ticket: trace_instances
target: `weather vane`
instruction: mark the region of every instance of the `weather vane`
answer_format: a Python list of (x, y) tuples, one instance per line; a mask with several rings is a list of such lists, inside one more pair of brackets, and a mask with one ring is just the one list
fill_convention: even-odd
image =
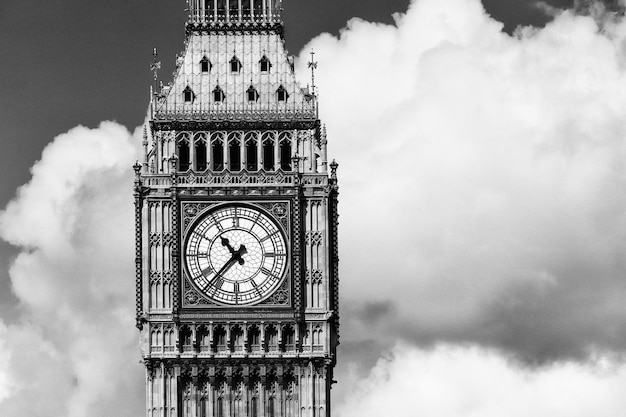
[(318, 63), (314, 60), (315, 53), (314, 50), (311, 50), (311, 60), (308, 64), (308, 66), (311, 70), (312, 86), (312, 90), (314, 96), (316, 94), (315, 77), (315, 71), (317, 68)]

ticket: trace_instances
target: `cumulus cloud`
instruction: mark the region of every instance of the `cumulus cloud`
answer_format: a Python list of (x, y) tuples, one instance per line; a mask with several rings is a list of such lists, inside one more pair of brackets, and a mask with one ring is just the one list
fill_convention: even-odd
[[(306, 45), (305, 52), (313, 48), (320, 63), (316, 76), (321, 94), (321, 117), (328, 126), (330, 153), (340, 162), (341, 266), (343, 309), (343, 353), (373, 360), (388, 341), (399, 337), (424, 345), (442, 342), (468, 342), (501, 349), (532, 363), (586, 358), (598, 351), (619, 351), (626, 346), (626, 315), (623, 308), (626, 241), (626, 145), (626, 87), (625, 56), (626, 22), (614, 14), (601, 21), (596, 17), (563, 10), (543, 29), (521, 28), (512, 37), (502, 31), (502, 24), (489, 17), (478, 0), (415, 0), (406, 14), (395, 15), (396, 25), (374, 24), (354, 18), (337, 38), (325, 33)], [(299, 59), (299, 74), (306, 73), (307, 54)]]
[[(10, 359), (6, 364), (0, 363), (0, 397), (3, 416), (50, 416), (50, 406), (54, 403), (54, 415), (71, 417), (98, 416), (135, 416), (140, 414), (143, 394), (143, 381), (133, 317), (134, 283), (134, 264), (132, 189), (132, 166), (136, 153), (133, 143), (139, 143), (124, 127), (111, 122), (104, 122), (96, 129), (78, 127), (56, 138), (43, 152), (41, 160), (34, 165), (30, 182), (19, 189), (17, 196), (0, 215), (0, 236), (21, 250), (10, 269), (11, 282), (22, 311), (20, 321), (1, 327), (0, 342)], [(2, 398), (4, 380), (6, 385), (7, 398)]]
[(540, 417), (612, 417), (625, 414), (626, 408), (623, 397), (623, 388), (626, 383), (626, 366), (603, 361), (592, 366), (586, 365), (568, 364), (556, 365), (538, 372), (529, 372), (517, 368), (499, 355), (487, 350), (449, 346), (441, 346), (433, 350), (420, 350), (404, 345), (399, 345), (379, 361), (366, 378), (349, 378), (349, 384), (352, 388), (347, 400), (334, 409), (339, 417), (392, 415), (400, 417), (427, 416), (448, 417), (465, 417), (469, 416), (494, 417), (506, 416), (515, 417), (531, 416)]

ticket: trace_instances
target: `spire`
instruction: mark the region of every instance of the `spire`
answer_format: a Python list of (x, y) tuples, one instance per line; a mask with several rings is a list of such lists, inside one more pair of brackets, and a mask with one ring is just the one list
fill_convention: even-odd
[(317, 68), (318, 63), (314, 60), (315, 53), (312, 49), (310, 53), (311, 55), (311, 60), (308, 64), (308, 66), (311, 70), (312, 90), (312, 95), (316, 95), (315, 75), (315, 71)]

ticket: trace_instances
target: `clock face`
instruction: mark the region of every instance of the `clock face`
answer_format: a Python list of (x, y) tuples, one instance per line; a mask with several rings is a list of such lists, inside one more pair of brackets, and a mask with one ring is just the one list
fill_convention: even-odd
[(189, 231), (184, 246), (184, 258), (187, 270), (195, 286), (210, 299), (220, 304), (229, 305), (247, 305), (256, 303), (271, 295), (282, 281), (287, 265), (287, 246), (283, 232), (276, 222), (263, 212), (253, 207), (241, 205), (224, 205), (206, 214)]

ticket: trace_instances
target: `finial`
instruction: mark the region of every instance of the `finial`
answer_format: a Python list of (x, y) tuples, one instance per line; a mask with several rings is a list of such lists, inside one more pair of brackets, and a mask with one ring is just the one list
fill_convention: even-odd
[(158, 59), (158, 54), (156, 46), (153, 50), (153, 59), (150, 65), (150, 69), (153, 73), (154, 85), (153, 90), (153, 94), (157, 94), (158, 86), (158, 71), (161, 67), (161, 63)]
[(338, 163), (333, 159), (332, 163), (330, 164), (331, 168), (331, 179), (336, 180), (337, 178), (337, 173)]
[(311, 60), (308, 64), (308, 66), (311, 70), (312, 86), (312, 94), (314, 95), (316, 94), (315, 77), (315, 71), (317, 68), (318, 63), (314, 60), (315, 53), (314, 50), (311, 50)]
[(151, 71), (153, 71), (154, 75), (154, 81), (156, 82), (158, 78), (158, 71), (161, 67), (161, 63), (158, 59), (158, 54), (156, 46), (153, 50), (153, 60), (150, 66)]

